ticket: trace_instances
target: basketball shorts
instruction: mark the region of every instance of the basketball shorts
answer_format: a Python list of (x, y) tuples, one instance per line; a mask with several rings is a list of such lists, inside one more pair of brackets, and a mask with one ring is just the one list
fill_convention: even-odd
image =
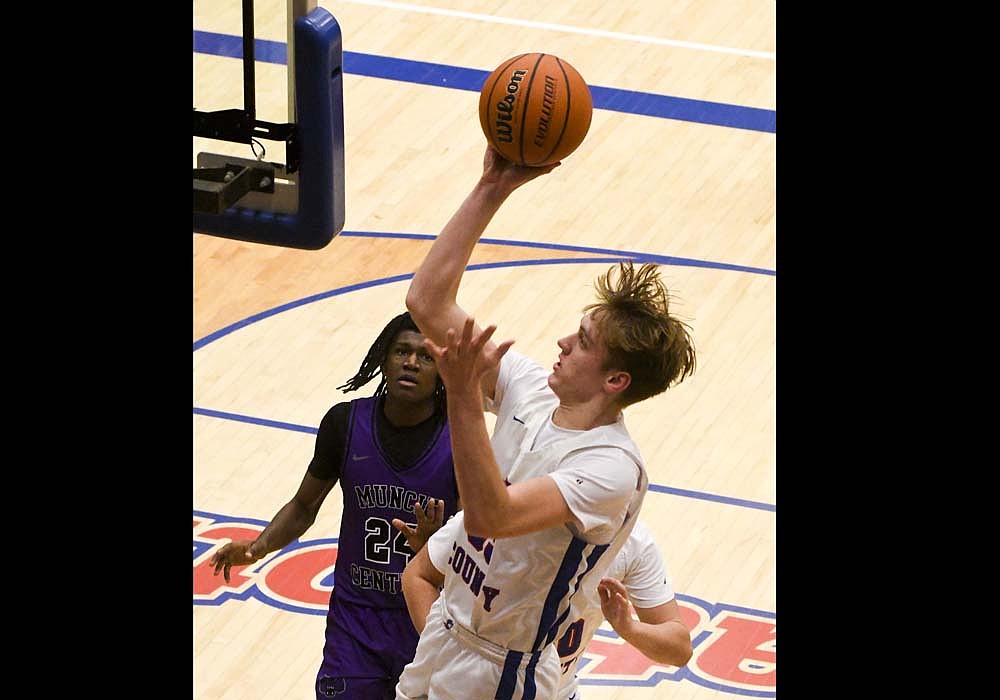
[(315, 688), (317, 700), (332, 698), (339, 700), (392, 700), (395, 695), (395, 686), (404, 667), (413, 657), (418, 637), (406, 608), (384, 609), (357, 606), (337, 602), (334, 595), (327, 618), (326, 641), (323, 652), (323, 660), (316, 677)]
[(482, 639), (453, 622), (440, 598), (431, 607), (424, 631), (420, 638), (413, 661), (406, 666), (396, 687), (395, 700), (552, 700), (556, 697), (561, 669), (555, 645), (550, 645), (542, 652), (531, 653), (507, 650)]

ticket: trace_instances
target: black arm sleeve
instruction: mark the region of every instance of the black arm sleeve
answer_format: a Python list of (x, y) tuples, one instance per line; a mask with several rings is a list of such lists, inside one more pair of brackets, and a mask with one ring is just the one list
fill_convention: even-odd
[(338, 480), (346, 453), (350, 407), (349, 402), (335, 404), (326, 414), (322, 420), (318, 430), (313, 457), (308, 467), (308, 471), (316, 478), (326, 480)]

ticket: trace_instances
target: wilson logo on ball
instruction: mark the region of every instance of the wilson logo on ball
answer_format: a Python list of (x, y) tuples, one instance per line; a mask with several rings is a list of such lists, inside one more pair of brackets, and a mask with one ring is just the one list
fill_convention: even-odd
[(508, 94), (503, 97), (496, 105), (497, 112), (496, 117), (496, 138), (500, 141), (506, 143), (513, 143), (511, 122), (516, 101), (516, 95), (520, 83), (527, 71), (523, 70), (515, 70), (511, 77), (506, 89)]

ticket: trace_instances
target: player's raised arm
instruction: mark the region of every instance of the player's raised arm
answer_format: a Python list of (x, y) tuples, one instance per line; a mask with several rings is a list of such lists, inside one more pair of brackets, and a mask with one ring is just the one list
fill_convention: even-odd
[[(424, 335), (443, 347), (449, 328), (462, 329), (469, 314), (456, 303), (459, 285), (476, 243), (502, 204), (513, 191), (523, 184), (554, 169), (558, 163), (543, 167), (530, 167), (518, 166), (503, 158), (492, 146), (487, 146), (482, 176), (435, 240), (412, 280), (406, 298), (407, 308)], [(483, 392), (492, 397), (496, 381), (496, 372), (483, 377)]]

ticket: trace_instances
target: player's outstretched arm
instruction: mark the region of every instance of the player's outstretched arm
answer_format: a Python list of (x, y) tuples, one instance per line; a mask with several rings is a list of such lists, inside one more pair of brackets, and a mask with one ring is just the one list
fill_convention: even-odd
[[(415, 273), (406, 296), (406, 306), (422, 333), (439, 345), (443, 346), (448, 328), (462, 328), (469, 315), (456, 303), (459, 285), (476, 243), (500, 207), (513, 191), (527, 182), (553, 170), (559, 163), (543, 167), (530, 167), (518, 166), (505, 159), (491, 146), (487, 146), (482, 176), (433, 243), (430, 250)], [(483, 391), (492, 398), (497, 377), (493, 374), (484, 377)]]
[(227, 584), (230, 580), (231, 567), (254, 563), (273, 551), (280, 549), (305, 533), (314, 521), (322, 503), (336, 482), (335, 479), (324, 480), (317, 478), (307, 471), (296, 493), (291, 500), (284, 505), (255, 540), (241, 540), (228, 543), (211, 557), (210, 564), (215, 567), (214, 576), (222, 570)]
[(651, 608), (635, 608), (640, 620), (633, 619), (625, 586), (615, 578), (604, 577), (598, 586), (603, 614), (618, 634), (626, 641), (655, 662), (681, 667), (685, 665), (693, 654), (689, 630), (681, 619), (676, 599)]

